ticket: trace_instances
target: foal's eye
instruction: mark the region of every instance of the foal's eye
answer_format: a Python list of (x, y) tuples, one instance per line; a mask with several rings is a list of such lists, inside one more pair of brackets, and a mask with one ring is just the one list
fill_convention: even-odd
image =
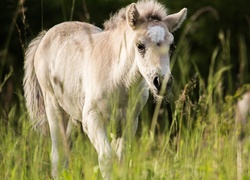
[(144, 44), (140, 43), (136, 43), (138, 44), (136, 45), (140, 54), (144, 57), (145, 51), (146, 53), (146, 48)]
[(157, 42), (156, 44), (159, 48), (161, 46), (161, 42)]
[(169, 54), (173, 54), (176, 48), (176, 45), (174, 43), (174, 42), (170, 45)]
[(145, 51), (145, 45), (141, 43), (139, 43), (138, 42), (137, 47), (140, 53), (140, 51)]

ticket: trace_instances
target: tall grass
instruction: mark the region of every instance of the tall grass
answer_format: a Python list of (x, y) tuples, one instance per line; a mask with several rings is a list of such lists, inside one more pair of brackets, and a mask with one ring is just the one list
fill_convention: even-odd
[[(113, 175), (114, 179), (237, 179), (237, 153), (238, 133), (234, 128), (234, 120), (235, 100), (233, 96), (228, 96), (226, 102), (223, 98), (215, 102), (220, 104), (205, 104), (207, 100), (202, 98), (207, 94), (201, 94), (199, 101), (195, 103), (191, 101), (188, 96), (192, 93), (193, 80), (187, 84), (186, 89), (175, 102), (176, 104), (176, 109), (173, 113), (174, 117), (174, 123), (178, 126), (174, 137), (171, 137), (171, 132), (176, 128), (171, 128), (163, 133), (154, 136), (153, 142), (149, 133), (149, 125), (143, 121), (151, 120), (145, 119), (141, 122), (142, 126), (141, 134), (136, 137), (129, 148), (123, 165), (121, 166), (114, 162)], [(51, 148), (49, 136), (44, 137), (33, 130), (30, 124), (21, 94), (20, 95), (20, 103), (21, 109), (17, 116), (15, 105), (9, 113), (6, 120), (1, 117), (0, 136), (1, 139), (0, 144), (0, 175), (1, 179), (51, 179), (50, 170), (51, 166), (49, 157)], [(101, 177), (98, 166), (97, 155), (87, 136), (83, 134), (80, 127), (75, 127), (72, 137), (73, 141), (69, 168), (61, 174), (62, 179), (100, 179)], [(241, 151), (242, 167), (242, 176), (246, 179), (250, 178), (249, 172), (250, 164), (249, 153), (250, 147), (249, 134), (250, 130), (249, 125), (246, 129), (245, 139), (242, 144)]]
[[(237, 101), (244, 92), (250, 89), (247, 85), (243, 86), (235, 93), (228, 93), (233, 91), (231, 87), (233, 83), (231, 69), (231, 63), (229, 33), (218, 32), (218, 36), (221, 43), (216, 47), (211, 55), (211, 60), (208, 77), (202, 77), (198, 65), (190, 59), (189, 52), (189, 47), (190, 43), (187, 36), (191, 24), (187, 24), (179, 41), (175, 55), (172, 58), (172, 66), (180, 70), (179, 76), (174, 74), (175, 78), (175, 92), (176, 98), (172, 100), (173, 112), (172, 111), (173, 120), (172, 124), (162, 133), (154, 134), (153, 139), (150, 133), (151, 117), (145, 108), (140, 117), (140, 123), (141, 129), (129, 147), (123, 165), (120, 165), (114, 162), (113, 173), (113, 179), (210, 179), (237, 179), (238, 176), (246, 180), (250, 178), (250, 131), (249, 122), (246, 128), (245, 137), (243, 140), (239, 140), (239, 133), (235, 127), (235, 106)], [(24, 101), (21, 91), (21, 87), (15, 87), (15, 91), (18, 97), (18, 103), (11, 108), (9, 112), (1, 112), (0, 123), (0, 179), (51, 179), (50, 171), (51, 167), (50, 160), (50, 149), (51, 147), (49, 135), (44, 137), (32, 129), (24, 103)], [(76, 126), (73, 130), (72, 135), (72, 146), (70, 163), (68, 169), (63, 172), (60, 179), (101, 179), (101, 175), (98, 166), (97, 155), (87, 136), (83, 134), (81, 127)], [(240, 56), (242, 60), (240, 63), (247, 63), (246, 56), (247, 47), (242, 36), (239, 39)], [(223, 87), (224, 81), (227, 81), (230, 88), (226, 97)], [(246, 74), (244, 70), (244, 65), (240, 64), (242, 76)], [(168, 121), (167, 115), (163, 115), (160, 121)], [(195, 70), (193, 77), (190, 77), (189, 73), (191, 69)], [(241, 159), (241, 164), (237, 163), (237, 157), (240, 153)], [(11, 75), (10, 73), (6, 78), (6, 81)], [(5, 80), (0, 86), (2, 88), (5, 82)], [(237, 147), (240, 141), (241, 147)], [(164, 109), (163, 114), (167, 114)], [(240, 167), (241, 171), (236, 170)]]

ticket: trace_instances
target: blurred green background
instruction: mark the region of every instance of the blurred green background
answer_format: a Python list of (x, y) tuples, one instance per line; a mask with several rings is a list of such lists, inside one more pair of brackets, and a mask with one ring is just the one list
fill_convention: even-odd
[[(188, 14), (187, 19), (181, 29), (174, 33), (177, 47), (182, 33), (186, 37), (181, 40), (187, 42), (179, 51), (185, 50), (188, 57), (183, 58), (191, 62), (184, 62), (191, 65), (181, 73), (180, 65), (175, 64), (172, 71), (177, 83), (177, 94), (194, 75), (198, 69), (200, 75), (206, 83), (211, 62), (211, 57), (217, 47), (221, 54), (219, 60), (227, 62), (215, 62), (215, 69), (218, 69), (225, 65), (230, 66), (229, 75), (222, 81), (223, 95), (234, 93), (236, 89), (245, 83), (249, 83), (250, 79), (250, 63), (248, 62), (250, 53), (247, 49), (250, 44), (250, 0), (202, 0), (198, 1), (190, 0), (161, 0), (161, 2), (166, 5), (170, 14), (178, 11), (184, 7), (188, 8)], [(2, 0), (0, 7), (1, 14), (0, 19), (0, 103), (1, 113), (8, 113), (11, 107), (21, 99), (19, 97), (22, 92), (22, 85), (23, 73), (24, 51), (30, 41), (43, 29), (48, 29), (57, 24), (66, 21), (72, 20), (85, 21), (96, 25), (102, 27), (103, 22), (118, 10), (123, 7), (134, 1), (130, 0)]]

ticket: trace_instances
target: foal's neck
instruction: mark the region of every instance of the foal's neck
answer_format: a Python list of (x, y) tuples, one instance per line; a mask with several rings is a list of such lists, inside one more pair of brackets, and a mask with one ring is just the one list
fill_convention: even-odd
[(122, 28), (122, 30), (118, 30), (118, 29), (111, 32), (110, 33), (112, 43), (114, 52), (113, 66), (114, 76), (114, 80), (116, 84), (122, 83), (124, 84), (126, 88), (130, 88), (133, 83), (137, 82), (142, 80), (141, 77), (139, 70), (135, 61), (135, 50), (133, 41), (133, 37), (132, 30), (128, 29)]

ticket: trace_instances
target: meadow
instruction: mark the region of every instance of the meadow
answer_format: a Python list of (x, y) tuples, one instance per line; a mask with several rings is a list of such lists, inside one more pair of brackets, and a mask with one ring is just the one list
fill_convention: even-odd
[[(180, 34), (176, 40), (177, 47), (171, 59), (172, 72), (175, 79), (174, 87), (168, 99), (169, 102), (163, 101), (161, 105), (150, 99), (140, 116), (138, 131), (135, 138), (127, 148), (126, 158), (121, 166), (114, 161), (113, 174), (113, 179), (135, 180), (140, 179), (244, 179), (250, 179), (250, 122), (242, 130), (235, 116), (237, 102), (245, 91), (250, 90), (250, 84), (243, 83), (239, 86), (236, 85), (233, 61), (239, 61), (239, 67), (238, 80), (243, 82), (244, 76), (249, 76), (246, 66), (248, 60), (247, 55), (248, 48), (243, 35), (237, 38), (239, 53), (239, 60), (232, 56), (231, 41), (232, 34), (228, 31), (217, 31), (218, 43), (213, 49), (205, 70), (201, 68), (199, 63), (191, 58), (190, 51), (191, 44), (190, 35), (195, 26), (197, 14), (189, 15), (189, 20), (180, 30)], [(17, 100), (12, 104), (8, 111), (4, 110), (4, 103), (1, 103), (0, 124), (0, 178), (5, 180), (52, 179), (51, 175), (50, 152), (51, 147), (49, 133), (43, 135), (33, 129), (25, 105), (22, 86), (18, 85), (13, 90)], [(101, 179), (96, 152), (88, 138), (82, 131), (80, 126), (75, 126), (71, 135), (72, 147), (69, 167), (60, 175), (60, 179), (74, 180), (79, 179)], [(2, 67), (0, 73), (4, 80), (0, 84), (0, 94), (8, 81), (13, 76), (13, 72), (4, 73)], [(167, 109), (168, 105), (172, 108), (171, 113)], [(207, 71), (207, 77), (202, 71)]]

